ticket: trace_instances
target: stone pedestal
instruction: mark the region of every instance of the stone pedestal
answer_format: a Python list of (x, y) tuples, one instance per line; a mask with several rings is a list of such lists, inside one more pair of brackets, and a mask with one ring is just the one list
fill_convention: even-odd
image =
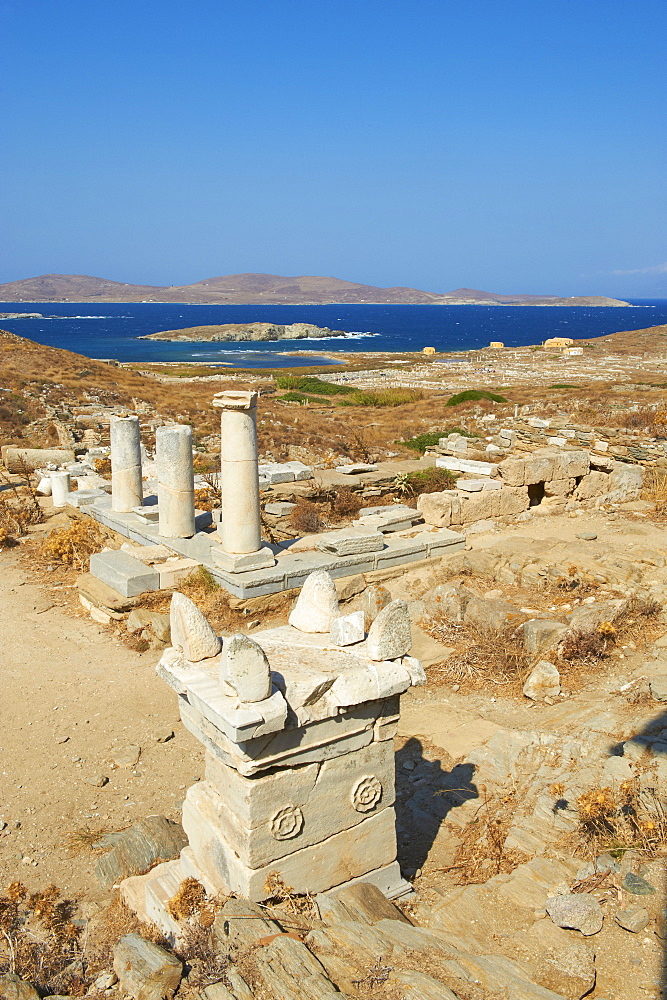
[(214, 562), (227, 572), (238, 573), (269, 567), (276, 563), (271, 548), (262, 544), (261, 531), (256, 423), (257, 393), (244, 391), (227, 391), (214, 395), (213, 405), (221, 409), (221, 462), (222, 512), (218, 532), (222, 547), (211, 550)]
[(194, 484), (192, 448), (192, 429), (186, 425), (158, 426), (156, 433), (156, 459), (158, 474), (158, 487), (159, 535), (169, 538), (183, 538), (192, 537), (195, 532)]
[(110, 428), (112, 481), (112, 511), (128, 513), (143, 502), (141, 449), (139, 420), (137, 416), (111, 419)]
[[(187, 661), (182, 649), (168, 648), (157, 666), (157, 673), (178, 693), (182, 723), (205, 746), (205, 778), (188, 789), (183, 807), (183, 826), (190, 842), (177, 860), (121, 883), (122, 898), (145, 920), (152, 920), (174, 937), (179, 935), (167, 905), (185, 878), (196, 878), (210, 895), (233, 893), (259, 902), (270, 895), (266, 880), (275, 873), (298, 893), (321, 893), (355, 880), (371, 881), (392, 898), (410, 891), (396, 863), (393, 738), (398, 726), (400, 693), (426, 680), (419, 661), (408, 655), (410, 637), (404, 640), (394, 618), (408, 615), (405, 602), (394, 602), (387, 626), (395, 643), (394, 660), (379, 660), (365, 640), (350, 646), (336, 646), (329, 635), (307, 633), (289, 625), (248, 636), (226, 637), (221, 655)], [(338, 609), (331, 608), (331, 626)]]
[(67, 503), (71, 484), (70, 473), (65, 471), (60, 471), (50, 473), (51, 491), (53, 506), (57, 508), (63, 508)]

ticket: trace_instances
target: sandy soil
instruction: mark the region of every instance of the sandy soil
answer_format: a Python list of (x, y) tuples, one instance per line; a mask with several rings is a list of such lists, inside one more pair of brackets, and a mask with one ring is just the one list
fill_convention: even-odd
[[(61, 605), (60, 587), (49, 590), (29, 582), (16, 554), (0, 553), (0, 817), (7, 825), (0, 833), (0, 888), (18, 877), (31, 889), (54, 881), (62, 890), (79, 896), (95, 894), (94, 855), (89, 852), (73, 856), (67, 845), (68, 836), (82, 830), (118, 830), (153, 812), (180, 820), (179, 806), (186, 787), (202, 775), (202, 749), (180, 723), (174, 694), (158, 679), (153, 669), (159, 655), (156, 651), (139, 654), (114, 641), (103, 628), (88, 620), (73, 618)], [(135, 767), (116, 767), (113, 756), (129, 745), (141, 746), (141, 755)], [(102, 788), (92, 784), (100, 775), (110, 779)], [(171, 731), (175, 736), (166, 742), (157, 742)]]

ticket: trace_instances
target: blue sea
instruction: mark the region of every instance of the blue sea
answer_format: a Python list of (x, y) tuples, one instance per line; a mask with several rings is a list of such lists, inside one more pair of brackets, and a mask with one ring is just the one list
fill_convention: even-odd
[[(279, 367), (304, 366), (305, 358), (287, 358), (280, 352), (298, 350), (315, 352), (308, 360), (315, 364), (327, 363), (317, 351), (419, 351), (426, 345), (441, 351), (464, 350), (485, 347), (493, 340), (503, 341), (508, 347), (541, 343), (545, 338), (558, 335), (584, 338), (667, 323), (667, 300), (633, 300), (630, 307), (538, 307), (395, 305), (197, 305), (146, 303), (0, 303), (0, 312), (42, 312), (43, 319), (0, 320), (0, 327), (49, 346), (64, 348), (92, 358), (134, 362), (163, 361), (179, 362), (190, 361), (247, 367)], [(144, 334), (199, 325), (259, 321), (286, 324), (305, 321), (319, 326), (349, 331), (349, 337), (269, 342), (250, 347), (247, 343), (212, 344), (205, 342), (173, 343), (135, 339)]]

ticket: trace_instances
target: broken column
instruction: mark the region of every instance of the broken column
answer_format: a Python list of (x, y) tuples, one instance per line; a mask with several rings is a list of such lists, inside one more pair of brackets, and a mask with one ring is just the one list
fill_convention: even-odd
[(213, 405), (221, 409), (221, 469), (222, 513), (218, 531), (222, 545), (211, 549), (214, 561), (220, 568), (232, 573), (239, 573), (274, 566), (275, 558), (271, 549), (262, 543), (260, 514), (256, 417), (257, 393), (246, 391), (225, 391), (214, 396)]
[(116, 512), (129, 512), (143, 504), (141, 450), (139, 418), (135, 416), (112, 418), (110, 426), (112, 484), (112, 510)]
[[(333, 581), (318, 573), (317, 589), (333, 596), (317, 605), (329, 612), (328, 629), (322, 635), (290, 625), (246, 635), (227, 636), (220, 656), (203, 615), (180, 594), (173, 597), (175, 647), (165, 650), (156, 672), (178, 693), (183, 724), (205, 747), (205, 778), (188, 789), (183, 808), (183, 826), (190, 842), (178, 860), (164, 863), (145, 875), (127, 879), (121, 886), (122, 896), (143, 920), (150, 920), (175, 937), (180, 932), (168, 905), (184, 878), (195, 878), (209, 894), (234, 894), (259, 902), (270, 895), (266, 880), (276, 874), (298, 893), (321, 893), (355, 880), (372, 882), (391, 898), (410, 892), (396, 861), (393, 737), (398, 727), (400, 693), (426, 681), (420, 662), (409, 655), (411, 639), (407, 603), (395, 600), (374, 623), (374, 635), (350, 645), (336, 645), (330, 631), (339, 619)], [(312, 587), (305, 586), (294, 621), (312, 604)], [(207, 634), (206, 649), (198, 640)]]
[(66, 471), (58, 471), (50, 473), (51, 490), (52, 500), (54, 508), (63, 508), (67, 503), (71, 486), (70, 473)]
[(194, 482), (192, 446), (192, 428), (187, 425), (169, 425), (156, 428), (156, 459), (158, 474), (158, 487), (159, 535), (169, 538), (185, 538), (193, 536), (195, 531)]

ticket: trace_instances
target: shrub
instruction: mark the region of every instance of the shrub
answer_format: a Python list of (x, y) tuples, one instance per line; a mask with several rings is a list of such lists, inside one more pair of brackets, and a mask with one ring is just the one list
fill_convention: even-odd
[(301, 534), (306, 534), (315, 533), (321, 529), (321, 521), (319, 511), (316, 505), (304, 499), (300, 499), (291, 513), (290, 518), (290, 524), (293, 529)]
[(423, 454), (427, 448), (436, 446), (441, 438), (446, 436), (451, 433), (457, 433), (469, 438), (474, 438), (477, 436), (463, 428), (454, 427), (445, 429), (438, 431), (425, 432), (403, 441), (395, 441), (394, 443), (406, 448), (416, 451)]
[(276, 398), (278, 401), (291, 402), (295, 402), (303, 405), (309, 403), (317, 403), (322, 404), (323, 401), (320, 398), (297, 391), (291, 391)]
[(392, 407), (415, 402), (423, 399), (423, 393), (415, 390), (396, 388), (377, 390), (356, 390), (346, 398), (340, 401), (340, 405), (349, 406)]
[(447, 406), (456, 406), (462, 403), (469, 402), (476, 402), (486, 400), (498, 403), (504, 403), (508, 400), (499, 394), (484, 390), (466, 390), (452, 396), (445, 404)]
[(292, 375), (279, 375), (276, 379), (276, 388), (325, 396), (349, 394), (355, 391), (353, 387), (331, 383), (314, 376)]
[(399, 474), (395, 479), (393, 484), (396, 492), (406, 497), (414, 498), (422, 494), (438, 492), (455, 488), (457, 476), (449, 470), (437, 468), (429, 468), (423, 470)]
[(343, 516), (357, 514), (362, 506), (361, 498), (350, 489), (342, 488), (336, 492), (336, 495), (332, 506), (334, 513)]
[(61, 562), (72, 566), (77, 569), (84, 570), (88, 569), (88, 560), (92, 554), (101, 550), (105, 543), (105, 535), (101, 528), (92, 520), (76, 521), (68, 527), (53, 530), (41, 544), (41, 555), (44, 560)]
[(608, 787), (593, 787), (579, 797), (577, 801), (579, 816), (579, 831), (588, 851), (592, 848), (595, 855), (607, 850), (621, 853), (628, 848), (638, 849), (649, 856), (663, 853), (667, 835), (667, 817), (663, 804), (651, 788), (642, 789), (637, 781), (629, 780), (620, 784), (618, 791)]

